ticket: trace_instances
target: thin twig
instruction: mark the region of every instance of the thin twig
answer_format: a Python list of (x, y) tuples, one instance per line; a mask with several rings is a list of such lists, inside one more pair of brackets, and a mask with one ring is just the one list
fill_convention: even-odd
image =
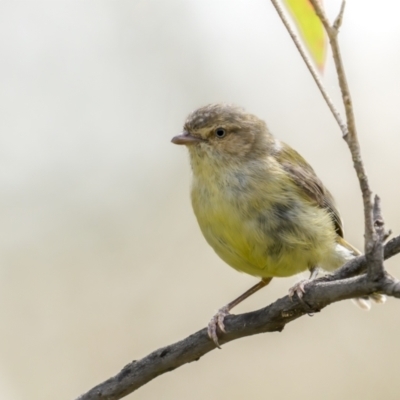
[(369, 266), (368, 269), (368, 276), (371, 281), (379, 281), (383, 277), (385, 273), (383, 261), (384, 257), (384, 248), (383, 244), (386, 236), (386, 234), (383, 217), (382, 215), (380, 198), (376, 195), (374, 200), (373, 211), (374, 229), (377, 237), (373, 244), (370, 252), (366, 254)]
[(345, 7), (345, 1), (342, 1), (341, 7), (339, 13), (334, 22), (333, 25), (334, 30), (335, 30), (338, 32), (342, 24)]
[(357, 135), (354, 113), (351, 97), (344, 68), (338, 41), (338, 32), (343, 18), (343, 14), (345, 5), (345, 1), (343, 0), (340, 12), (333, 26), (331, 26), (318, 0), (310, 0), (327, 33), (330, 44), (338, 78), (338, 80), (346, 115), (348, 134), (343, 136), (350, 150), (362, 193), (364, 210), (365, 232), (365, 253), (368, 253), (375, 240), (375, 236), (373, 223), (371, 193), (365, 168), (361, 157), (361, 153)]
[[(320, 5), (319, 0), (313, 1), (315, 0), (310, 0), (311, 5), (312, 4), (315, 11), (320, 20), (324, 27), (329, 37), (329, 32), (332, 28), (326, 15), (323, 9)], [(345, 1), (342, 1), (341, 9), (339, 13), (338, 18), (335, 20), (342, 19), (343, 14), (345, 5)]]
[(327, 104), (338, 124), (342, 132), (343, 136), (347, 135), (347, 126), (344, 122), (339, 112), (336, 108), (333, 102), (322, 83), (322, 82), (318, 74), (300, 41), (285, 15), (285, 14), (280, 5), (278, 0), (271, 0), (271, 1), (283, 23), (292, 39), (295, 45), (307, 67)]

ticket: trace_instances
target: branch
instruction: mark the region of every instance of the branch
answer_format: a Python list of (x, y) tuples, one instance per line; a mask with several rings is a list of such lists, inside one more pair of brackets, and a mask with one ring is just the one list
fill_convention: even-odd
[[(127, 365), (115, 376), (98, 385), (78, 398), (77, 400), (117, 400), (131, 393), (153, 379), (160, 375), (173, 370), (187, 363), (198, 360), (204, 355), (216, 348), (215, 344), (208, 338), (206, 327), (178, 342), (155, 351), (138, 361), (133, 361)], [(307, 284), (307, 290), (303, 298), (309, 308), (316, 312), (331, 304), (342, 300), (365, 296), (377, 292), (400, 298), (400, 283), (389, 275), (385, 274), (377, 281), (372, 281), (366, 274), (354, 277), (353, 275), (367, 270), (367, 261), (365, 256), (360, 256), (345, 265), (332, 275), (318, 279)], [(221, 345), (240, 338), (260, 333), (282, 331), (287, 324), (307, 314), (303, 304), (296, 298), (292, 300), (287, 295), (264, 308), (253, 312), (238, 315), (229, 315), (224, 321), (227, 334), (219, 334), (219, 341)], [(385, 244), (384, 255), (386, 259), (400, 252), (400, 235)]]
[(339, 14), (332, 26), (330, 24), (318, 0), (310, 0), (327, 33), (338, 78), (338, 80), (346, 115), (347, 129), (348, 133), (343, 136), (350, 150), (362, 193), (364, 210), (365, 232), (365, 253), (369, 254), (372, 250), (377, 239), (374, 230), (372, 211), (371, 193), (365, 168), (361, 157), (361, 153), (357, 135), (354, 113), (351, 97), (344, 68), (338, 40), (339, 29), (342, 23), (345, 4), (345, 0), (343, 0)]

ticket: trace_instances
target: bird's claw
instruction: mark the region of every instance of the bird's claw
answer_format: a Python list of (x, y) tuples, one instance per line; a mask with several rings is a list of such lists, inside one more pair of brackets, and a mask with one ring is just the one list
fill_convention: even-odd
[(315, 312), (315, 310), (310, 307), (303, 299), (303, 295), (306, 293), (305, 286), (305, 285), (311, 281), (310, 279), (304, 279), (297, 283), (292, 287), (289, 289), (289, 293), (288, 294), (290, 299), (293, 300), (293, 296), (296, 294), (300, 302), (309, 316), (313, 316)]
[(224, 333), (226, 333), (225, 329), (224, 320), (225, 317), (230, 314), (229, 311), (229, 307), (225, 306), (218, 310), (218, 311), (211, 319), (209, 323), (207, 328), (209, 337), (215, 344), (219, 349), (220, 347), (218, 340), (217, 327)]
[(296, 294), (300, 300), (301, 300), (306, 291), (305, 289), (305, 285), (311, 281), (308, 279), (303, 279), (290, 288), (288, 292), (290, 292), (288, 294), (291, 299), (293, 298), (294, 294)]

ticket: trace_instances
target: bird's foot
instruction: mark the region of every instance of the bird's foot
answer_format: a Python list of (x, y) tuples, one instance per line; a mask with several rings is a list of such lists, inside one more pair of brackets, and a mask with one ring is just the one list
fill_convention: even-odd
[(301, 300), (305, 292), (305, 285), (311, 281), (310, 279), (303, 279), (290, 288), (288, 292), (289, 297), (292, 299), (295, 294), (297, 295), (300, 300)]
[(304, 279), (297, 283), (292, 287), (289, 289), (289, 293), (288, 294), (291, 300), (292, 300), (293, 296), (296, 294), (305, 311), (309, 316), (313, 316), (315, 312), (319, 311), (318, 310), (314, 310), (310, 305), (303, 300), (303, 296), (306, 292), (305, 287), (305, 285), (312, 281), (314, 279)]
[(223, 306), (225, 307), (220, 308), (216, 314), (212, 317), (208, 325), (208, 334), (209, 338), (213, 341), (218, 348), (220, 348), (219, 341), (218, 343), (217, 326), (223, 333), (227, 332), (225, 331), (224, 318), (228, 315), (230, 315), (228, 306)]

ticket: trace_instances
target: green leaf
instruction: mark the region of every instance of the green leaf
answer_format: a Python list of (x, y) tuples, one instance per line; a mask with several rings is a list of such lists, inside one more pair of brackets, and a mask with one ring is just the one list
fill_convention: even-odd
[(309, 0), (283, 0), (292, 17), (303, 40), (305, 45), (318, 69), (322, 72), (324, 68), (326, 59), (327, 45), (326, 33), (322, 24), (315, 12), (313, 7)]

